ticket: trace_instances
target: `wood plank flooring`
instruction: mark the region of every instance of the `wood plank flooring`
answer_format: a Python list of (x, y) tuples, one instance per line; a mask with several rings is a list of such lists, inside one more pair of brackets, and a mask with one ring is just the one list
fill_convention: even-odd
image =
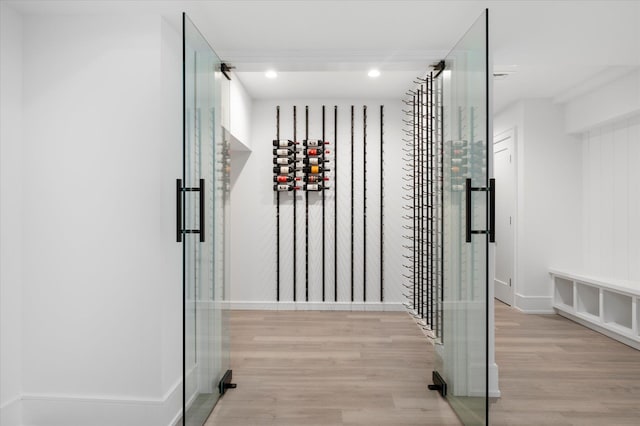
[[(230, 391), (220, 400), (206, 425), (244, 426), (369, 425), (401, 426), (426, 425), (460, 425), (459, 421), (447, 403), (436, 393), (425, 390), (430, 381), (434, 357), (433, 349), (408, 315), (401, 312), (323, 312), (231, 311), (233, 377), (239, 388)], [(640, 352), (557, 315), (525, 315), (496, 301), (496, 358), (499, 368), (502, 397), (491, 403), (491, 425), (581, 425), (640, 425)]]
[(492, 425), (552, 425), (556, 426), (573, 425), (579, 426), (640, 425), (640, 352), (619, 342), (557, 315), (525, 315), (496, 301), (495, 317), (496, 331), (496, 361), (499, 368), (501, 397), (490, 408), (490, 417)]
[(244, 311), (232, 311), (231, 315), (233, 380), (239, 387), (223, 395), (206, 425), (268, 426), (347, 425), (459, 425), (460, 423), (446, 401), (435, 392), (428, 391), (434, 354), (433, 348), (408, 315), (403, 312), (394, 312)]

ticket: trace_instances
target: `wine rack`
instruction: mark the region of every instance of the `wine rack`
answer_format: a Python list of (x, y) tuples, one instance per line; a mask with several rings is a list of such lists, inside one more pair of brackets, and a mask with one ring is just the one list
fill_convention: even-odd
[[(273, 189), (276, 193), (277, 260), (276, 275), (276, 300), (280, 302), (280, 215), (281, 193), (293, 194), (293, 301), (296, 301), (297, 289), (296, 277), (297, 253), (296, 247), (297, 243), (297, 192), (305, 193), (305, 301), (309, 301), (309, 199), (310, 193), (320, 193), (322, 200), (322, 234), (325, 235), (325, 190), (330, 190), (328, 172), (330, 172), (328, 165), (330, 161), (328, 147), (329, 143), (325, 137), (325, 106), (322, 107), (322, 139), (313, 139), (309, 137), (309, 107), (305, 106), (305, 135), (302, 141), (297, 140), (297, 107), (293, 106), (293, 139), (280, 139), (280, 106), (276, 110), (276, 137), (273, 141)], [(326, 248), (323, 236), (322, 243), (322, 300), (325, 301), (325, 272), (324, 261)]]
[(403, 101), (406, 106), (403, 131), (405, 172), (403, 189), (405, 193), (403, 198), (407, 202), (403, 207), (405, 211), (405, 244), (403, 284), (407, 301), (405, 305), (428, 336), (437, 340), (442, 338), (443, 308), (443, 273), (444, 269), (443, 240), (443, 193), (443, 181), (445, 162), (443, 146), (442, 93), (442, 81), (439, 77), (444, 64), (439, 64), (425, 76), (414, 81), (415, 87), (406, 93), (407, 98)]
[[(379, 122), (363, 104), (361, 117), (353, 104), (344, 114), (345, 124), (341, 141), (347, 157), (343, 162), (341, 182), (344, 200), (339, 203), (337, 192), (338, 106), (333, 107), (333, 118), (324, 105), (317, 109), (304, 106), (304, 114), (299, 117), (300, 107), (293, 105), (292, 110), (292, 132), (280, 129), (282, 108), (276, 107), (275, 137), (271, 143), (273, 173), (270, 182), (274, 195), (277, 239), (276, 250), (276, 300), (298, 302), (320, 301), (325, 302), (384, 302), (384, 152), (383, 144), (384, 130), (384, 105), (379, 106)], [(372, 250), (376, 240), (371, 221), (366, 217), (373, 210), (375, 223), (378, 211), (370, 208), (379, 201), (371, 197), (371, 174), (377, 172), (367, 159), (375, 154), (371, 146), (377, 147), (377, 131), (370, 131), (379, 124), (380, 215), (379, 250)], [(338, 221), (345, 220), (344, 257), (338, 255)], [(371, 277), (375, 260), (379, 260), (380, 281)], [(362, 227), (358, 225), (360, 205), (362, 209)], [(293, 232), (292, 244), (288, 241), (290, 228)], [(289, 262), (292, 262), (292, 284), (290, 280)], [(285, 287), (286, 291), (282, 292), (283, 277), (287, 277)], [(288, 289), (291, 284), (293, 288), (292, 301)], [(358, 288), (362, 273), (362, 289)], [(343, 264), (339, 263), (340, 256), (345, 260)], [(304, 219), (299, 217), (299, 213), (304, 213)], [(374, 178), (373, 187), (379, 182)], [(339, 217), (339, 210), (345, 215)], [(379, 301), (377, 290), (379, 284)]]

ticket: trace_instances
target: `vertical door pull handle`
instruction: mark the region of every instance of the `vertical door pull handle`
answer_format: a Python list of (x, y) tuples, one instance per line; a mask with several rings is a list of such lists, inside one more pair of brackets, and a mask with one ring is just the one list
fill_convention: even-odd
[(182, 193), (183, 195), (182, 186), (182, 179), (176, 179), (176, 242), (182, 242)]
[(199, 230), (200, 242), (205, 242), (205, 180), (200, 178), (199, 199), (199, 203), (200, 223)]
[(495, 243), (495, 195), (496, 197), (495, 188), (495, 179), (491, 178), (489, 182), (489, 204), (490, 202), (489, 211), (489, 242)]
[[(182, 242), (182, 235), (186, 233), (191, 234), (195, 233), (199, 234), (199, 238), (200, 242), (205, 242), (205, 180), (200, 178), (199, 182), (200, 186), (195, 188), (190, 187), (182, 188), (182, 179), (176, 179), (176, 242)], [(199, 192), (199, 229), (183, 229), (183, 218), (182, 214), (183, 204), (183, 196), (184, 192)]]
[[(466, 237), (465, 239), (467, 243), (471, 242), (472, 234), (486, 234), (489, 238), (489, 242), (495, 242), (495, 179), (491, 178), (488, 187), (472, 187), (472, 180), (468, 177), (465, 182), (465, 223), (466, 227), (465, 231)], [(472, 196), (472, 191), (477, 191), (488, 192), (489, 202), (489, 222), (487, 230), (472, 230), (472, 214), (471, 210)]]
[(469, 243), (471, 242), (472, 227), (471, 204), (472, 191), (471, 182), (472, 182), (471, 178), (467, 178), (465, 182), (465, 208), (466, 230), (465, 228), (466, 234), (466, 242)]

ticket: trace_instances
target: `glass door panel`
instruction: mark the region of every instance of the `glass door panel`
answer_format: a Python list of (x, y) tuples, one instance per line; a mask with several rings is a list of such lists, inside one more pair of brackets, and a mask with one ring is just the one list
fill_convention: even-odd
[(488, 423), (487, 353), (488, 349), (487, 296), (488, 228), (488, 145), (488, 59), (487, 38), (488, 12), (484, 12), (445, 59), (445, 68), (442, 74), (443, 94), (443, 146), (444, 176), (443, 213), (444, 281), (442, 338), (436, 348), (438, 354), (437, 371), (447, 385), (446, 397), (465, 425), (482, 425)]
[(228, 110), (221, 99), (229, 99), (221, 93), (229, 86), (222, 83), (221, 61), (189, 18), (183, 13), (183, 114), (184, 132), (183, 136), (182, 219), (183, 267), (183, 425), (202, 426), (220, 396), (219, 384), (229, 367), (229, 332), (225, 302), (228, 292), (227, 220), (228, 190), (227, 148), (221, 120), (223, 109)]

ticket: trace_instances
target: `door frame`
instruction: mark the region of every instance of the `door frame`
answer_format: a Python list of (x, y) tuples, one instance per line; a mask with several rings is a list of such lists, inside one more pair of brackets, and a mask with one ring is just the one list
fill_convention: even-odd
[[(498, 297), (497, 285), (495, 276), (493, 277), (494, 297), (500, 301), (508, 304), (512, 307), (515, 307), (516, 291), (518, 282), (517, 277), (517, 265), (518, 251), (517, 247), (518, 235), (517, 229), (518, 223), (518, 167), (517, 136), (517, 127), (513, 126), (499, 133), (493, 135), (494, 163), (495, 163), (495, 145), (500, 142), (510, 137), (513, 142), (512, 160), (514, 180), (514, 194), (512, 202), (512, 228), (513, 232), (512, 241), (513, 246), (512, 271), (512, 282), (510, 288), (509, 303)], [(497, 191), (499, 194), (501, 185), (497, 180)], [(497, 252), (494, 261), (494, 271), (497, 260)], [(495, 164), (491, 172), (495, 175)]]

